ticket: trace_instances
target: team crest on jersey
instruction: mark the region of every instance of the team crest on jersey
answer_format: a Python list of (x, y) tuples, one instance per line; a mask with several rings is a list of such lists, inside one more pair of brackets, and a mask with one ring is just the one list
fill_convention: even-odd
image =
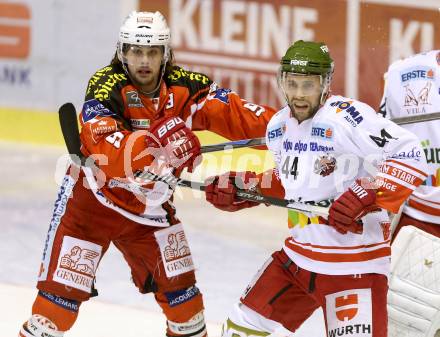
[(334, 172), (337, 167), (336, 162), (336, 158), (333, 157), (329, 155), (323, 155), (316, 159), (315, 163), (314, 164), (314, 173), (318, 174), (324, 177), (329, 175)]
[(338, 114), (343, 111), (346, 113), (344, 117), (344, 119), (348, 122), (354, 127), (355, 127), (360, 124), (363, 120), (362, 116), (353, 104), (353, 101), (338, 101), (330, 103), (332, 104), (329, 105), (336, 108), (336, 113)]
[(130, 108), (134, 108), (132, 107), (138, 108), (142, 108), (144, 107), (137, 91), (133, 90), (134, 91), (130, 91), (126, 92), (126, 96), (127, 106)]
[(168, 228), (155, 232), (155, 236), (159, 246), (166, 274), (169, 278), (189, 271), (194, 270), (194, 266), (188, 242), (184, 233), (182, 225), (178, 224)]

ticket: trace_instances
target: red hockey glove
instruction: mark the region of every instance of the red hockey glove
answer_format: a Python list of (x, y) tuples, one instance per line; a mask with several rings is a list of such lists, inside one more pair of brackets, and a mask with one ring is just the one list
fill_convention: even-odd
[(200, 150), (201, 148), (199, 140), (193, 132), (188, 128), (186, 126), (183, 120), (179, 117), (173, 116), (175, 117), (164, 117), (154, 122), (149, 130), (148, 136), (146, 137), (147, 147), (161, 148), (160, 154), (165, 157), (165, 161), (170, 165), (179, 170), (187, 167), (189, 172), (192, 172), (195, 167), (200, 164), (202, 159)]
[(257, 175), (253, 172), (248, 171), (246, 172), (228, 172), (221, 175), (208, 178), (205, 182), (206, 187), (205, 190), (206, 200), (219, 209), (232, 212), (242, 209), (257, 206), (259, 203), (246, 200), (241, 200), (237, 198), (236, 193), (238, 189), (249, 190), (255, 186), (257, 181)]
[(366, 189), (361, 186), (360, 179), (357, 179), (341, 196), (334, 201), (329, 210), (328, 223), (336, 229), (340, 234), (345, 234), (349, 231), (358, 234), (362, 233), (363, 227), (362, 222), (357, 221), (369, 212), (379, 209), (379, 207), (375, 205), (376, 197), (376, 189)]

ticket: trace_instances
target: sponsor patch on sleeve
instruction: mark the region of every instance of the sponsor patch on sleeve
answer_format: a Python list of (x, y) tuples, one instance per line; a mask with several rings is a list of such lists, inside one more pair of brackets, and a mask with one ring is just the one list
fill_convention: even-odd
[(435, 71), (433, 68), (425, 66), (416, 66), (418, 67), (414, 67), (408, 68), (400, 72), (400, 75), (401, 83), (405, 83), (411, 81), (424, 80), (428, 80), (433, 81), (435, 76)]
[(82, 118), (84, 123), (98, 116), (102, 116), (103, 117), (108, 116), (115, 115), (113, 112), (108, 109), (101, 103), (97, 100), (95, 99), (91, 99), (93, 100), (86, 101), (83, 106), (82, 113)]
[(285, 129), (285, 124), (283, 123), (279, 123), (273, 126), (268, 129), (267, 134), (268, 141), (270, 142), (276, 139), (281, 137), (284, 133)]
[(220, 88), (216, 90), (214, 95), (213, 98), (216, 99), (217, 99), (226, 104), (230, 103), (229, 102), (229, 98), (228, 95), (232, 90), (230, 89)]

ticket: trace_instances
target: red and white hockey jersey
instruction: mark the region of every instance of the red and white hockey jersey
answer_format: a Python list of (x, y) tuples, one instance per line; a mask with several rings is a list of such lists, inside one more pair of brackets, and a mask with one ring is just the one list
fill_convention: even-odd
[[(381, 113), (388, 118), (392, 118), (425, 114), (435, 112), (440, 112), (440, 49), (427, 53), (419, 54), (406, 59), (394, 62), (389, 68), (385, 76), (386, 80), (384, 94), (381, 106)], [(423, 221), (440, 224), (440, 131), (440, 120), (421, 122), (406, 125), (402, 127), (415, 133), (419, 138), (429, 166), (428, 178), (409, 198), (404, 207), (403, 212), (416, 219)]]
[[(145, 133), (156, 120), (164, 117), (179, 116), (193, 131), (208, 130), (230, 139), (243, 139), (263, 136), (268, 122), (275, 111), (270, 107), (257, 105), (246, 101), (229, 89), (221, 88), (204, 74), (187, 71), (177, 65), (164, 77), (158, 98), (151, 99), (144, 95), (135, 87), (120, 65), (116, 64), (106, 67), (96, 72), (90, 79), (80, 119), (82, 127), (81, 133), (82, 151), (85, 156), (93, 156), (100, 170), (95, 172), (88, 168), (83, 169), (88, 185), (101, 203), (136, 222), (151, 226), (166, 227), (175, 221), (175, 209), (171, 197), (172, 192), (164, 182), (149, 182), (141, 185), (130, 179), (130, 175), (147, 167), (153, 166), (154, 157), (146, 148)], [(163, 169), (158, 173), (163, 175), (167, 171)]]
[(299, 123), (291, 115), (290, 109), (286, 107), (273, 116), (267, 128), (266, 142), (274, 157), (278, 174), (285, 191), (285, 198), (314, 203), (323, 206), (329, 206), (355, 179), (365, 177), (375, 177), (379, 186), (377, 194), (377, 204), (384, 210), (368, 214), (362, 219), (364, 224), (362, 234), (349, 233), (345, 235), (339, 233), (322, 218), (289, 211), (288, 220), (291, 236), (285, 240), (284, 250), (297, 265), (310, 271), (333, 275), (340, 275), (370, 273), (388, 274), (390, 255), (390, 224), (386, 210), (396, 213), (403, 202), (426, 178), (426, 162), (417, 137), (413, 134), (377, 114), (372, 108), (363, 103), (340, 96), (331, 96), (312, 118)]

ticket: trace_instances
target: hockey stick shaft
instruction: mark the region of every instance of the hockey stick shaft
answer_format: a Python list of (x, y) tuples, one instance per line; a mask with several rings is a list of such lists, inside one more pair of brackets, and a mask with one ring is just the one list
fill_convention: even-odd
[[(328, 208), (282, 199), (262, 195), (254, 192), (242, 190), (239, 189), (236, 194), (239, 199), (262, 203), (285, 208), (306, 213), (310, 213), (327, 218), (328, 216)], [(145, 171), (138, 175), (137, 178), (163, 182), (168, 184), (171, 187), (180, 186), (194, 189), (204, 191), (206, 186), (202, 183), (178, 178), (172, 175), (166, 176), (160, 176), (148, 171)]]
[[(201, 148), (201, 152), (204, 153), (227, 150), (228, 149), (235, 149), (247, 147), (251, 147), (265, 145), (265, 138), (264, 137), (260, 138), (246, 139), (235, 141), (233, 141), (216, 144), (204, 146)], [(399, 125), (403, 125), (416, 123), (430, 121), (440, 119), (440, 112), (418, 115), (401, 117), (390, 119), (395, 123)]]
[[(67, 103), (59, 108), (59, 118), (63, 136), (69, 153), (82, 161), (77, 164), (85, 165), (86, 161), (80, 150), (81, 142), (80, 142), (76, 111), (72, 103)], [(326, 217), (328, 216), (328, 208), (300, 203), (276, 198), (268, 197), (255, 193), (242, 190), (237, 190), (237, 196), (241, 199), (248, 200), (282, 207), (308, 213), (312, 213)], [(196, 182), (178, 178), (172, 175), (166, 176), (160, 176), (148, 171), (144, 171), (136, 176), (136, 178), (143, 179), (148, 179), (154, 181), (161, 181), (167, 183), (173, 190), (176, 185), (203, 191), (205, 190), (205, 185), (200, 182)]]
[(59, 121), (62, 132), (63, 138), (64, 140), (72, 161), (78, 165), (85, 165), (86, 159), (82, 154), (80, 149), (81, 147), (81, 143), (79, 135), (78, 121), (75, 106), (71, 103), (64, 103), (59, 109)]
[(399, 125), (403, 125), (416, 123), (430, 121), (440, 119), (440, 112), (435, 112), (433, 113), (432, 113), (416, 115), (402, 117), (398, 117), (390, 120)]
[(265, 138), (263, 137), (261, 138), (247, 139), (241, 140), (222, 143), (211, 145), (203, 146), (201, 149), (201, 153), (206, 153), (218, 151), (226, 150), (229, 148), (237, 148), (250, 147), (262, 145), (265, 145)]

